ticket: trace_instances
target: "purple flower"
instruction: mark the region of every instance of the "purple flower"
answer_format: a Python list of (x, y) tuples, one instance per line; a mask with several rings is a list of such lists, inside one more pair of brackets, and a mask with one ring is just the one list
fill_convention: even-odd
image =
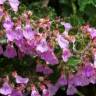
[(54, 96), (58, 90), (59, 88), (56, 86), (50, 83), (48, 85), (47, 83), (48, 90), (50, 94), (50, 96)]
[(67, 85), (67, 80), (66, 75), (65, 77), (63, 73), (59, 78), (57, 82), (57, 85), (61, 87), (62, 86)]
[(13, 11), (17, 12), (18, 11), (18, 7), (20, 3), (18, 0), (9, 0), (9, 3), (11, 7), (13, 10)]
[(68, 95), (73, 95), (77, 93), (77, 90), (74, 85), (68, 85), (67, 94)]
[(33, 39), (35, 34), (31, 27), (32, 26), (28, 24), (28, 25), (25, 26), (25, 30), (23, 31), (23, 35), (26, 39), (31, 40)]
[(0, 4), (5, 4), (3, 3), (7, 0), (0, 0)]
[(68, 60), (72, 55), (69, 49), (63, 49), (63, 52), (62, 57), (64, 62), (67, 62)]
[(34, 89), (36, 90), (32, 90), (31, 92), (31, 96), (41, 96), (38, 91), (39, 90)]
[(0, 55), (4, 54), (3, 53), (3, 49), (1, 45), (0, 46)]
[(50, 96), (49, 92), (46, 88), (42, 90), (42, 94), (43, 92), (42, 96)]
[[(24, 38), (20, 40), (16, 40), (15, 43), (21, 52), (28, 55), (36, 55), (36, 53), (32, 46), (28, 44), (27, 40), (25, 40)], [(33, 44), (33, 46), (34, 46), (34, 45)]]
[(21, 52), (26, 53), (26, 46), (27, 44), (25, 39), (20, 39), (22, 40), (15, 40), (15, 43), (20, 50)]
[(48, 50), (48, 51), (41, 54), (40, 55), (42, 59), (43, 59), (50, 64), (55, 65), (53, 64), (58, 64), (58, 60), (54, 53), (52, 51)]
[(14, 24), (9, 16), (6, 16), (6, 17), (3, 23), (3, 26), (7, 31), (12, 29), (14, 25)]
[(15, 48), (14, 49), (13, 45), (8, 45), (7, 44), (6, 49), (3, 54), (4, 56), (10, 58), (15, 58), (13, 57), (17, 56), (17, 54)]
[(93, 53), (94, 57), (94, 64), (93, 65), (95, 69), (96, 67), (96, 52)]
[(10, 85), (6, 82), (2, 85), (4, 86), (0, 88), (0, 93), (4, 95), (10, 95), (12, 91), (12, 89)]
[(41, 64), (37, 64), (36, 67), (36, 72), (41, 72), (42, 73), (44, 69), (44, 66)]
[(62, 25), (64, 25), (66, 31), (70, 31), (68, 30), (72, 29), (72, 25), (69, 23), (61, 22)]
[(28, 78), (24, 78), (18, 75), (14, 78), (16, 79), (16, 83), (20, 83), (27, 84), (29, 80)]
[(11, 94), (11, 96), (23, 96), (22, 92), (20, 90), (14, 89), (13, 90)]
[(6, 32), (6, 36), (8, 41), (14, 41), (15, 37), (14, 31), (12, 30), (7, 30)]
[(45, 75), (49, 75), (53, 73), (53, 70), (47, 66), (45, 66), (43, 70), (43, 74)]
[(69, 41), (65, 39), (64, 38), (62, 35), (57, 35), (57, 41), (60, 47), (60, 48), (65, 49), (63, 48), (68, 48), (69, 46)]
[(94, 28), (88, 28), (87, 31), (89, 32), (92, 39), (95, 37), (96, 37), (96, 29)]
[(18, 25), (15, 29), (14, 31), (15, 35), (15, 39), (18, 40), (24, 39), (23, 38), (23, 31), (21, 27), (21, 25)]
[(37, 43), (36, 50), (37, 51), (38, 51), (42, 53), (48, 51), (48, 45), (46, 39), (41, 39), (39, 43), (38, 45)]
[(80, 74), (75, 74), (77, 75), (74, 75), (73, 81), (75, 86), (84, 86), (89, 85), (89, 82), (88, 77), (87, 79), (84, 75)]
[(28, 45), (30, 45), (32, 49), (35, 49), (37, 45), (37, 41), (34, 39), (27, 41)]
[(47, 66), (45, 66), (41, 64), (37, 64), (36, 68), (36, 72), (39, 72), (44, 74), (45, 75), (49, 75), (53, 73), (53, 70)]
[(83, 67), (82, 72), (82, 74), (87, 77), (90, 77), (94, 75), (95, 74), (95, 70), (94, 70), (93, 66), (90, 65), (92, 64), (87, 64)]
[(88, 78), (90, 83), (95, 84), (96, 84), (96, 72), (94, 75), (89, 78)]

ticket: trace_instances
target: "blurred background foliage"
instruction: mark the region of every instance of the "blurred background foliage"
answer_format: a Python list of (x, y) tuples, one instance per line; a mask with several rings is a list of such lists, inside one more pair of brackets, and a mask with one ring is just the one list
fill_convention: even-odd
[(65, 20), (70, 22), (75, 26), (84, 24), (86, 22), (90, 23), (91, 25), (96, 26), (95, 22), (96, 18), (96, 0), (21, 0), (21, 4), (22, 8), (20, 9), (22, 9), (26, 7), (26, 9), (28, 9), (32, 10), (32, 11), (34, 14), (35, 15), (38, 17), (50, 16), (50, 18), (55, 18), (53, 17), (59, 16), (65, 19)]

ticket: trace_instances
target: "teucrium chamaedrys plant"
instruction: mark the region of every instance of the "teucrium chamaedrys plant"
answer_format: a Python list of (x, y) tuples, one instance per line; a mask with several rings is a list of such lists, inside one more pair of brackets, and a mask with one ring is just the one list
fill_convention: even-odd
[[(0, 3), (0, 21), (1, 25), (0, 28), (1, 32), (0, 39), (1, 39), (0, 43), (0, 54), (2, 58), (1, 59), (0, 63), (7, 63), (4, 61), (12, 59), (11, 63), (15, 62), (16, 63), (17, 61), (18, 65), (16, 66), (21, 66), (22, 64), (22, 71), (23, 69), (30, 73), (28, 70), (32, 71), (32, 80), (35, 82), (39, 82), (42, 76), (42, 80), (47, 84), (48, 88), (50, 84), (53, 89), (54, 90), (50, 90), (53, 96), (54, 93), (55, 94), (58, 89), (65, 86), (67, 89), (67, 94), (69, 95), (73, 95), (79, 91), (75, 87), (81, 86), (85, 86), (91, 83), (94, 84), (96, 83), (96, 53), (96, 47), (95, 49), (96, 43), (96, 30), (95, 28), (88, 25), (81, 26), (77, 28), (76, 32), (74, 33), (75, 26), (74, 28), (70, 23), (66, 22), (60, 18), (51, 19), (48, 17), (40, 18), (36, 19), (30, 10), (29, 11), (25, 10), (19, 16), (19, 9), (18, 11), (19, 1), (17, 0), (1, 0)], [(12, 15), (11, 17), (10, 10), (4, 10), (7, 9), (3, 6), (7, 4), (11, 6), (12, 10), (16, 12), (15, 13), (13, 17)], [(16, 65), (11, 65), (10, 69), (9, 67), (9, 72), (15, 68), (12, 68)], [(49, 80), (54, 83), (54, 85), (48, 83)], [(2, 69), (2, 64), (0, 65)], [(25, 68), (27, 66), (29, 69)], [(32, 67), (34, 68), (30, 68), (30, 66)], [(47, 79), (47, 83), (45, 82)], [(6, 70), (3, 69), (5, 72)], [(92, 60), (93, 57), (93, 62)], [(33, 69), (35, 68), (36, 70)]]

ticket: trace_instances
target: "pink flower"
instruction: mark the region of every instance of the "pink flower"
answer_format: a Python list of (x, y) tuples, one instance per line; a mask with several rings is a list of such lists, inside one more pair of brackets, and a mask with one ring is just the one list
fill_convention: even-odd
[(73, 95), (77, 93), (77, 88), (76, 90), (75, 86), (71, 85), (68, 85), (67, 94), (68, 95)]
[(66, 31), (70, 31), (68, 30), (72, 29), (72, 25), (69, 23), (61, 22), (62, 25), (64, 25)]
[(18, 75), (14, 78), (16, 78), (16, 83), (20, 83), (27, 84), (29, 80), (28, 78), (24, 78)]
[(15, 37), (15, 34), (13, 30), (10, 30), (6, 31), (6, 36), (8, 41), (14, 41)]
[(20, 40), (23, 39), (23, 31), (21, 27), (21, 25), (20, 25), (16, 26), (16, 27), (14, 31), (15, 37), (16, 40)]
[(10, 85), (6, 82), (2, 85), (4, 86), (0, 88), (0, 93), (3, 95), (8, 95), (12, 93), (12, 89)]
[(38, 45), (37, 43), (36, 50), (37, 51), (38, 51), (42, 53), (48, 51), (49, 47), (48, 49), (48, 45), (46, 39), (41, 39), (39, 43)]
[(37, 64), (36, 68), (36, 72), (39, 72), (44, 74), (45, 75), (49, 75), (53, 73), (53, 71), (50, 67), (42, 65), (43, 64)]
[(18, 0), (9, 0), (9, 3), (11, 7), (13, 10), (13, 11), (17, 12), (18, 11), (18, 7), (20, 3)]
[(94, 28), (90, 28), (90, 27), (86, 30), (89, 32), (92, 39), (96, 37), (96, 29)]
[(7, 44), (6, 49), (3, 54), (4, 56), (10, 58), (15, 58), (13, 57), (17, 56), (17, 54), (15, 48), (14, 49), (13, 45), (8, 45)]
[(42, 93), (42, 95), (45, 96), (50, 96), (49, 92), (46, 88), (42, 90), (43, 95)]
[(63, 48), (68, 48), (69, 46), (69, 41), (65, 39), (62, 35), (57, 35), (57, 39), (56, 39), (60, 47), (60, 48), (65, 49)]
[(62, 57), (64, 62), (67, 62), (68, 60), (72, 55), (69, 49), (63, 49), (63, 52)]
[(14, 24), (10, 17), (8, 16), (6, 16), (4, 22), (3, 21), (3, 26), (8, 32), (8, 30), (12, 30), (12, 29), (14, 25)]
[(33, 30), (32, 29), (30, 24), (26, 24), (25, 28), (23, 32), (23, 36), (28, 40), (32, 40), (34, 38), (34, 34), (35, 34)]
[(36, 67), (36, 72), (43, 72), (44, 66), (41, 64), (37, 64)]
[(49, 75), (53, 73), (53, 71), (50, 67), (46, 66), (45, 66), (43, 70), (43, 74), (45, 75)]
[(27, 84), (29, 80), (29, 78), (23, 78), (22, 76), (18, 75), (16, 71), (14, 71), (13, 70), (12, 75), (16, 80), (16, 83), (21, 84), (19, 83), (23, 84)]
[(42, 59), (43, 59), (50, 64), (55, 65), (53, 64), (58, 64), (58, 62), (59, 62), (57, 57), (55, 56), (54, 52), (53, 52), (49, 50), (48, 51), (41, 54), (40, 55)]
[(31, 94), (31, 96), (41, 96), (38, 91), (36, 87), (34, 86), (33, 85), (31, 91), (32, 89)]
[(67, 79), (64, 75), (63, 73), (59, 78), (57, 82), (57, 85), (61, 87), (62, 86), (67, 85)]
[(89, 81), (87, 77), (79, 73), (78, 72), (75, 76), (74, 74), (73, 82), (75, 86), (84, 86), (89, 85)]
[(47, 84), (47, 85), (49, 93), (50, 93), (50, 96), (54, 96), (58, 90), (59, 88), (56, 86), (50, 83)]
[(87, 77), (90, 77), (94, 75), (95, 74), (95, 70), (93, 66), (89, 63), (90, 64), (87, 64), (83, 67), (82, 72), (83, 75)]
[(96, 72), (94, 75), (89, 78), (89, 82), (93, 84), (96, 84)]
[(20, 89), (21, 86), (19, 85), (17, 88), (12, 90), (11, 96), (23, 96), (23, 94), (21, 90), (17, 90), (18, 87)]
[(5, 4), (3, 3), (7, 0), (0, 0), (0, 4)]

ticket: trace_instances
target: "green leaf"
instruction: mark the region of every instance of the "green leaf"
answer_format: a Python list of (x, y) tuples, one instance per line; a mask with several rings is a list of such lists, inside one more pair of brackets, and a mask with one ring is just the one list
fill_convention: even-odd
[(84, 10), (86, 6), (91, 4), (95, 6), (96, 6), (96, 0), (78, 0), (78, 4), (80, 8), (80, 11), (84, 11)]
[(67, 62), (69, 66), (75, 66), (81, 62), (80, 58), (76, 57), (77, 56), (73, 56), (69, 58), (68, 62)]

